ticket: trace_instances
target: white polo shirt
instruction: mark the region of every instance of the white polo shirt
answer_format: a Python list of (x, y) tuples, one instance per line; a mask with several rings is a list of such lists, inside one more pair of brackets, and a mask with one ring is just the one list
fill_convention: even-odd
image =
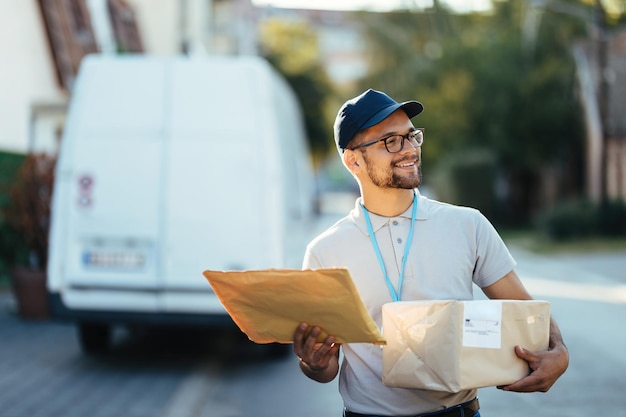
[[(493, 284), (512, 270), (516, 264), (494, 227), (479, 211), (430, 200), (418, 193), (418, 204), (412, 241), (404, 275), (401, 300), (442, 299), (473, 300), (472, 282), (482, 288)], [(339, 383), (339, 389), (346, 408), (356, 413), (386, 415), (408, 415), (424, 413), (451, 406), (470, 400), (476, 396), (476, 390), (463, 391), (457, 394), (413, 389), (390, 387), (382, 385), (382, 347), (369, 344), (344, 344)], [(382, 326), (381, 306), (385, 303), (393, 301), (371, 240), (359, 197), (350, 213), (312, 241), (307, 247), (302, 269), (344, 267), (348, 269), (370, 314), (378, 326)], [(409, 233), (413, 205), (399, 216), (389, 218), (369, 213), (373, 230), (389, 277), (397, 290), (406, 241)]]

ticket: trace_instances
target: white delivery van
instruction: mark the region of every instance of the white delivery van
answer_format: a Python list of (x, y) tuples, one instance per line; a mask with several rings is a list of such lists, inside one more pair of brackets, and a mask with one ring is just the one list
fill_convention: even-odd
[(89, 353), (107, 348), (113, 324), (234, 325), (201, 273), (205, 270), (234, 270), (276, 268), (300, 268), (305, 246), (313, 234), (314, 182), (299, 106), (290, 88), (265, 61), (257, 57), (180, 57), (110, 56), (96, 55), (85, 58), (77, 77), (59, 155), (53, 197), (48, 283), (53, 315), (77, 321), (82, 349)]

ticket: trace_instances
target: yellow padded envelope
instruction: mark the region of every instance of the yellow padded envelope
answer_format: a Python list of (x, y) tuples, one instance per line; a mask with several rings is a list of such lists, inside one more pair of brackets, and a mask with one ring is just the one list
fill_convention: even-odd
[(233, 320), (250, 339), (257, 343), (292, 343), (294, 332), (299, 324), (303, 322), (321, 327), (322, 332), (317, 340), (322, 341), (329, 335), (335, 336), (337, 343), (365, 343), (384, 344), (385, 342), (378, 328), (366, 309), (354, 285), (347, 269), (333, 268), (331, 269), (303, 270), (212, 271), (208, 270), (203, 273), (221, 302)]

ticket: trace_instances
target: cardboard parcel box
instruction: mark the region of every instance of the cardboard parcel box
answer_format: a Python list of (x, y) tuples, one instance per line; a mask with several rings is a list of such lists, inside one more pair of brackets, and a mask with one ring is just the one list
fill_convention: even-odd
[(462, 301), (439, 300), (435, 301), (411, 301), (388, 303), (383, 306), (383, 334), (387, 342), (383, 349), (383, 383), (388, 386), (425, 389), (452, 392), (475, 388), (510, 384), (529, 374), (528, 364), (515, 355), (514, 346), (519, 345), (532, 351), (539, 351), (548, 349), (550, 318), (550, 304), (544, 301), (492, 300)]

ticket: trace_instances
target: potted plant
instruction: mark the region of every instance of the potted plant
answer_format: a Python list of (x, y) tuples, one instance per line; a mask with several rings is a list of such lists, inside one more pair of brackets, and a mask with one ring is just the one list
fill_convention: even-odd
[[(46, 318), (49, 314), (48, 301), (46, 283), (46, 271), (48, 256), (48, 242), (50, 219), (50, 210), (56, 158), (44, 153), (28, 153), (18, 171), (9, 191), (10, 202), (6, 208), (4, 215), (6, 223), (12, 228), (19, 238), (15, 252), (14, 263), (10, 273), (12, 286), (17, 303), (19, 315), (26, 318)], [(19, 251), (20, 241), (24, 249)]]

